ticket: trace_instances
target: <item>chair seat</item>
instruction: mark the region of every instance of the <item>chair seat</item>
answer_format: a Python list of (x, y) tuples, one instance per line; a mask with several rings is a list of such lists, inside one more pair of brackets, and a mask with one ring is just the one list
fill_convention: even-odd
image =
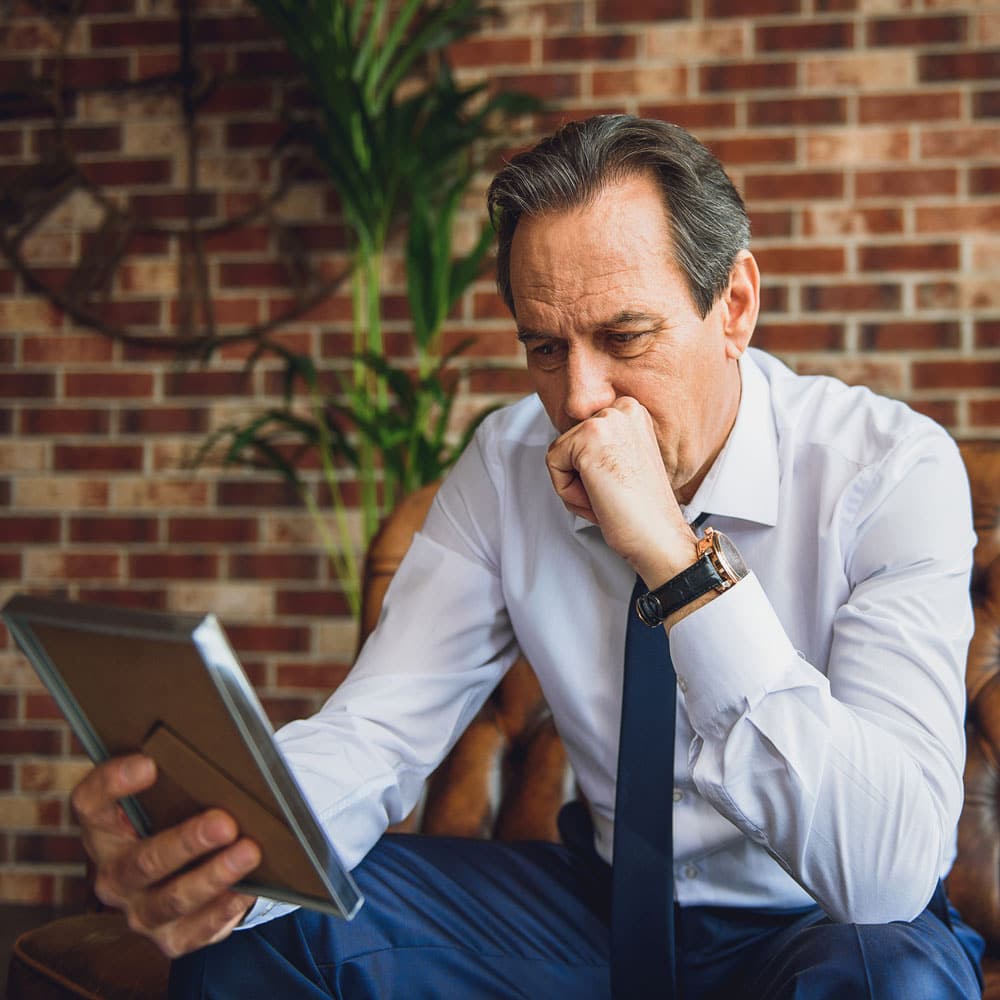
[(15, 944), (8, 972), (7, 1000), (66, 1000), (71, 997), (107, 1000), (166, 1000), (170, 962), (151, 942), (129, 929), (123, 915), (116, 913), (91, 913), (61, 918), (21, 935)]

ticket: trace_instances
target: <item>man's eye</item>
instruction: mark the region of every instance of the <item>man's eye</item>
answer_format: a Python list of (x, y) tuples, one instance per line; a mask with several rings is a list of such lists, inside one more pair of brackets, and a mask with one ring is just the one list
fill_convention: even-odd
[(639, 343), (646, 335), (643, 333), (612, 333), (607, 335), (607, 340), (610, 345), (617, 349), (625, 349), (637, 347)]

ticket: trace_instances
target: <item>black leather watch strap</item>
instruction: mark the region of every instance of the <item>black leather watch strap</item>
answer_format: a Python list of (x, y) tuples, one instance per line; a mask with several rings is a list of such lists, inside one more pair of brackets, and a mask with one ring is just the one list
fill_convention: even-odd
[(658, 626), (673, 613), (704, 594), (722, 587), (724, 583), (709, 553), (705, 552), (696, 562), (658, 588), (641, 595), (636, 602), (637, 615), (649, 627)]

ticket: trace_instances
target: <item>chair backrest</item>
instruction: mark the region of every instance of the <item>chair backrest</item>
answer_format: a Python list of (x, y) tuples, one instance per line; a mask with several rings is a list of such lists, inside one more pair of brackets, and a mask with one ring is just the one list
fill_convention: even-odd
[[(507, 675), (429, 784), (423, 807), (400, 828), (430, 833), (488, 837), (556, 839), (556, 812), (572, 790), (566, 757), (539, 687), (527, 662), (521, 659)], [(1000, 951), (1000, 440), (962, 442), (960, 446), (970, 478), (978, 542), (971, 585), (977, 625), (968, 660), (968, 759), (965, 776), (966, 801), (959, 829), (959, 855), (949, 879), (949, 894), (966, 919), (985, 935), (990, 951)], [(403, 501), (390, 516), (369, 549), (365, 573), (361, 633), (362, 641), (375, 625), (387, 585), (422, 522), (437, 488), (432, 484)]]
[[(407, 821), (393, 829), (433, 834), (482, 837), (504, 840), (532, 839), (557, 840), (556, 815), (573, 790), (568, 760), (537, 681), (527, 661), (521, 657), (506, 675), (429, 782), (421, 805)], [(386, 589), (413, 536), (423, 522), (438, 485), (432, 483), (403, 500), (388, 517), (369, 548), (365, 564), (360, 642), (364, 640), (377, 622)]]
[(962, 442), (960, 446), (969, 474), (978, 542), (971, 584), (976, 623), (968, 659), (966, 680), (968, 697), (966, 732), (968, 753), (965, 775), (965, 804), (959, 827), (959, 855), (948, 881), (949, 894), (963, 916), (986, 937), (989, 952), (1000, 951), (1000, 440)]

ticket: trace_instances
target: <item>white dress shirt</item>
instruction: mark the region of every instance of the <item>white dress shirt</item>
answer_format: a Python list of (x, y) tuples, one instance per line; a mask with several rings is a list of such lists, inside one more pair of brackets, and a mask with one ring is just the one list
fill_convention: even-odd
[[(676, 729), (674, 805), (675, 894), (679, 903), (792, 908), (816, 901), (837, 921), (876, 922), (916, 917), (953, 861), (962, 794), (965, 656), (973, 625), (968, 587), (974, 538), (966, 473), (955, 444), (938, 426), (899, 403), (824, 377), (800, 377), (763, 352), (751, 351), (741, 361), (742, 393), (738, 416), (727, 443), (685, 513), (691, 521), (702, 511), (739, 546), (752, 574), (681, 621), (669, 633), (679, 689)], [(634, 571), (604, 543), (600, 529), (568, 513), (552, 489), (544, 458), (555, 431), (534, 395), (489, 417), (444, 484), (389, 589), (380, 621), (348, 677), (317, 715), (282, 728), (278, 741), (346, 866), (357, 865), (389, 824), (408, 815), (427, 776), (446, 755), (521, 649), (535, 669), (594, 820), (598, 853), (611, 860), (625, 625)], [(286, 912), (290, 907), (259, 901), (246, 925)]]

